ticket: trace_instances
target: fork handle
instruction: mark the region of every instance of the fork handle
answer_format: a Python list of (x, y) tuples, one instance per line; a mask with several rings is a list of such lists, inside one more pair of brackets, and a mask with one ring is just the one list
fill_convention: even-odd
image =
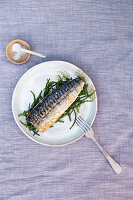
[(122, 171), (122, 169), (120, 165), (110, 156), (98, 142), (95, 138), (94, 136), (93, 138), (91, 138), (99, 148), (105, 156), (108, 161), (113, 169), (117, 174), (120, 174)]

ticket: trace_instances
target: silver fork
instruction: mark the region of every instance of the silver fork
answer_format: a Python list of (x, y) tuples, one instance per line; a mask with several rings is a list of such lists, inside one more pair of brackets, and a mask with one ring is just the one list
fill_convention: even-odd
[(117, 174), (120, 174), (122, 171), (122, 169), (120, 165), (113, 159), (111, 157), (98, 142), (95, 138), (94, 135), (94, 131), (92, 129), (87, 123), (81, 116), (78, 116), (76, 120), (76, 123), (80, 128), (87, 138), (90, 138), (100, 149), (105, 156), (108, 161), (113, 169)]

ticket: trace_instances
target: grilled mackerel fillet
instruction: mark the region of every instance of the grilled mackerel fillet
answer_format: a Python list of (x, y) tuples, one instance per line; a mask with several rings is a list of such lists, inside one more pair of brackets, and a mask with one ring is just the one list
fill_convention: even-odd
[(83, 88), (84, 84), (84, 83), (79, 77), (68, 82), (63, 84), (56, 89), (50, 93), (39, 102), (32, 110), (27, 117), (26, 120), (30, 123), (38, 130), (41, 132), (43, 132), (59, 119), (60, 117), (70, 106), (76, 99)]

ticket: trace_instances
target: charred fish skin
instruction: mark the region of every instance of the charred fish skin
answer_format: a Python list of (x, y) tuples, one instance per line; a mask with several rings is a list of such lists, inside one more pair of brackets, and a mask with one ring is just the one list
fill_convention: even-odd
[(39, 123), (42, 119), (48, 112), (48, 111), (54, 107), (54, 106), (51, 105), (58, 103), (58, 102), (60, 98), (60, 102), (62, 98), (63, 100), (63, 95), (67, 95), (67, 92), (79, 82), (82, 80), (80, 78), (76, 78), (69, 82), (65, 83), (60, 86), (55, 90), (48, 95), (41, 101), (38, 104), (31, 112), (28, 116), (27, 119), (27, 121), (31, 123), (32, 125), (39, 124)]
[[(56, 116), (56, 112), (54, 113), (55, 110), (58, 110), (58, 107), (61, 107), (61, 104), (69, 102), (70, 103), (67, 103), (71, 105), (76, 98), (77, 96), (83, 88), (84, 83), (80, 78), (76, 78), (72, 80), (63, 84), (60, 86), (55, 90), (50, 93), (39, 102), (32, 110), (29, 114), (26, 119), (30, 123), (41, 132), (42, 132), (47, 129), (50, 125), (50, 124), (55, 122), (63, 113), (61, 112), (65, 112), (65, 110), (60, 111), (60, 113), (62, 113), (59, 117), (58, 115), (56, 120), (54, 116), (53, 117), (53, 121), (51, 120), (48, 124), (48, 120), (51, 115), (51, 113)], [(68, 104), (66, 107), (64, 105), (64, 109), (67, 109), (69, 106)], [(69, 101), (68, 100), (69, 97)]]
[(48, 95), (40, 102), (38, 104), (31, 112), (28, 116), (27, 118), (27, 122), (28, 121), (32, 124), (33, 124), (40, 121), (39, 119), (43, 117), (44, 117), (48, 110), (52, 108), (53, 107), (52, 104), (57, 103), (57, 102), (60, 98), (61, 97), (67, 92), (74, 86), (77, 85), (75, 84), (81, 81), (81, 79), (80, 78), (76, 78), (69, 82), (65, 83), (60, 86), (55, 90)]

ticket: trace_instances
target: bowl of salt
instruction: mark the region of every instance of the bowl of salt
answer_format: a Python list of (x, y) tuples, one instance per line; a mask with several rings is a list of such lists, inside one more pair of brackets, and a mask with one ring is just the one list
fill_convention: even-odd
[(28, 43), (23, 40), (17, 39), (12, 41), (7, 45), (6, 50), (6, 55), (7, 57), (12, 63), (17, 64), (22, 64), (26, 62), (27, 62), (30, 57), (30, 54), (28, 53), (24, 53), (26, 52), (21, 51), (21, 48), (25, 49), (30, 50), (30, 47)]

